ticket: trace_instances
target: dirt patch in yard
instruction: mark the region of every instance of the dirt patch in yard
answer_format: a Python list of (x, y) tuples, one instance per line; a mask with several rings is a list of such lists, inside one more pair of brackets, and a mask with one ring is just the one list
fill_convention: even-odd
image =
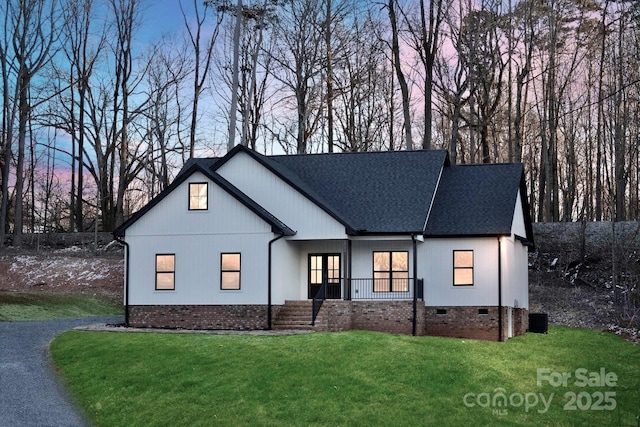
[(640, 322), (640, 222), (632, 222), (546, 223), (533, 224), (537, 251), (529, 256), (530, 311), (548, 313), (550, 324), (612, 331), (633, 341), (638, 341)]
[(97, 253), (75, 246), (61, 249), (46, 249), (38, 251), (5, 249), (0, 255), (0, 292), (43, 292), (72, 293), (95, 297), (112, 302), (121, 302), (123, 298), (123, 273), (124, 269), (123, 252), (120, 248), (113, 248), (107, 252), (101, 251)]

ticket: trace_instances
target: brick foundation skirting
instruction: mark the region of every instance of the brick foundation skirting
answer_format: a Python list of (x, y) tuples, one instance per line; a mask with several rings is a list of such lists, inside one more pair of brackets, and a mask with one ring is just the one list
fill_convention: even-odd
[[(146, 305), (144, 306), (129, 306), (129, 325), (133, 327), (160, 328), (196, 329), (244, 330), (268, 329), (267, 305)], [(313, 329), (320, 331), (341, 331), (357, 329), (409, 335), (413, 334), (413, 301), (357, 301), (325, 300), (320, 313), (323, 321)], [(423, 302), (417, 302), (416, 335), (429, 335), (498, 341), (498, 307), (425, 307)], [(512, 328), (513, 336), (523, 335), (528, 330), (528, 310), (520, 308), (512, 308)], [(503, 341), (508, 338), (508, 308), (503, 306)], [(281, 307), (275, 304), (272, 308), (272, 318), (276, 317)]]
[[(425, 307), (425, 334), (430, 335), (495, 341), (499, 341), (499, 310), (497, 306), (472, 306), (468, 307), (449, 306), (445, 307)], [(516, 336), (524, 334), (528, 327), (528, 310), (520, 308), (512, 308), (512, 335)], [(508, 307), (502, 307), (502, 340), (506, 341), (508, 337)]]
[(136, 306), (129, 306), (129, 325), (133, 327), (160, 328), (237, 330), (249, 330), (264, 329), (268, 327), (266, 305), (140, 305)]
[[(317, 330), (333, 331), (356, 330), (364, 330), (411, 335), (413, 331), (413, 301), (355, 301), (325, 300), (320, 313), (324, 321), (322, 325), (318, 325)], [(418, 302), (416, 320), (416, 335), (424, 335), (424, 306), (423, 302)]]
[[(353, 301), (352, 312), (352, 325), (353, 329), (357, 329), (411, 335), (413, 332), (413, 305), (412, 301)], [(420, 320), (424, 318), (424, 303), (419, 302), (416, 307), (417, 311), (416, 316), (416, 335), (422, 335), (422, 327)]]

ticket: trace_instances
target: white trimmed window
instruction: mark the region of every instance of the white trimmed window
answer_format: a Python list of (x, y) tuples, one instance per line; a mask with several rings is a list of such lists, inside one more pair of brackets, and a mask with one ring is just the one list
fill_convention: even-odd
[(221, 253), (221, 275), (220, 286), (221, 290), (239, 290), (241, 287), (241, 253)]
[(156, 271), (155, 290), (175, 290), (175, 254), (156, 254)]
[(189, 183), (189, 210), (208, 210), (208, 185), (205, 181), (205, 183)]
[(453, 286), (474, 286), (474, 254), (472, 250), (453, 250)]

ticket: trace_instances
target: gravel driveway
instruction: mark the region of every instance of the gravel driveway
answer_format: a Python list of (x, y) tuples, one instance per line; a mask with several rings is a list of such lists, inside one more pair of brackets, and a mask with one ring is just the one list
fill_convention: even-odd
[(78, 326), (97, 323), (123, 323), (123, 316), (111, 316), (31, 322), (0, 322), (0, 426), (26, 427), (61, 426), (69, 427), (78, 426), (86, 426), (87, 424), (66, 392), (62, 387), (56, 375), (48, 349), (49, 342), (60, 333)]

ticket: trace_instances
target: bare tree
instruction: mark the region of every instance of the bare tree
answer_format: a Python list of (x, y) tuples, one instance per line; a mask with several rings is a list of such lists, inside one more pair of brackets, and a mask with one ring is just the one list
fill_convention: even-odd
[[(450, 158), (453, 163), (473, 162), (474, 149), (473, 132), (468, 130), (472, 126), (470, 114), (465, 117), (463, 113), (471, 98), (470, 82), (471, 78), (469, 70), (471, 66), (468, 62), (468, 56), (460, 53), (465, 51), (465, 23), (466, 17), (471, 11), (466, 0), (459, 0), (455, 5), (444, 17), (448, 42), (453, 48), (450, 54), (436, 59), (437, 64), (436, 69), (437, 80), (435, 85), (439, 92), (442, 104), (443, 115), (449, 117), (451, 129), (449, 144), (449, 152)], [(470, 143), (464, 144), (464, 133), (462, 132), (466, 127)], [(465, 146), (469, 147), (468, 151)]]
[(13, 133), (15, 119), (17, 112), (17, 103), (11, 101), (17, 98), (15, 91), (19, 88), (14, 83), (14, 76), (12, 64), (9, 57), (11, 53), (11, 39), (13, 35), (10, 31), (10, 17), (9, 12), (11, 4), (7, 2), (0, 4), (1, 17), (3, 15), (3, 37), (0, 41), (0, 67), (2, 74), (2, 95), (3, 99), (2, 108), (2, 127), (0, 137), (0, 147), (1, 155), (0, 164), (2, 172), (1, 200), (0, 209), (0, 247), (4, 245), (5, 236), (9, 229), (9, 224), (8, 217), (10, 200), (9, 189), (9, 176), (13, 152)]
[[(238, 108), (242, 118), (241, 144), (249, 147), (255, 150), (264, 106), (267, 93), (267, 85), (271, 75), (271, 68), (272, 58), (264, 53), (265, 32), (271, 33), (272, 23), (276, 21), (276, 8), (270, 0), (261, 0), (263, 1), (245, 7), (244, 12), (245, 29), (241, 43), (241, 63)], [(275, 42), (270, 36), (269, 47), (274, 46)]]
[(419, 10), (417, 23), (412, 19), (403, 11), (407, 23), (412, 46), (417, 53), (424, 69), (423, 82), (423, 90), (425, 95), (424, 104), (424, 139), (422, 145), (423, 149), (432, 149), (433, 93), (434, 66), (436, 61), (436, 57), (441, 46), (440, 37), (441, 26), (444, 21), (445, 13), (451, 6), (453, 0), (429, 0), (429, 5), (428, 14), (425, 5), (425, 0), (419, 0)]
[(410, 103), (408, 85), (402, 69), (402, 64), (400, 56), (399, 35), (398, 22), (396, 10), (396, 6), (397, 0), (389, 0), (387, 6), (391, 28), (391, 49), (394, 60), (394, 66), (396, 75), (399, 83), (402, 96), (403, 113), (404, 121), (404, 130), (406, 149), (410, 150), (414, 148), (412, 137), (412, 127), (411, 120)]
[(341, 0), (337, 1), (331, 0), (324, 0), (324, 22), (322, 26), (322, 30), (324, 34), (325, 50), (326, 54), (325, 59), (326, 89), (327, 121), (327, 149), (330, 153), (334, 151), (334, 121), (334, 101), (335, 97), (334, 84), (334, 66), (336, 50), (340, 50), (340, 46), (336, 46), (334, 40), (336, 31), (335, 27), (340, 24), (344, 17), (348, 7), (347, 2)]
[(461, 33), (461, 49), (458, 54), (464, 56), (468, 77), (471, 81), (470, 85), (473, 89), (470, 95), (476, 108), (470, 111), (471, 119), (479, 133), (479, 141), (481, 152), (481, 161), (488, 164), (491, 160), (489, 136), (489, 127), (493, 121), (501, 102), (505, 64), (502, 59), (502, 53), (500, 49), (500, 36), (498, 32), (501, 18), (499, 10), (500, 5), (494, 0), (483, 0), (481, 9), (477, 11), (470, 10), (465, 19), (465, 24)]
[[(71, 186), (71, 212), (70, 216), (71, 228), (82, 232), (85, 228), (83, 215), (84, 191), (84, 167), (86, 107), (87, 88), (97, 62), (106, 43), (106, 33), (103, 28), (97, 30), (92, 28), (93, 0), (85, 0), (81, 2), (71, 2), (65, 9), (64, 31), (67, 42), (63, 49), (71, 68), (69, 79), (70, 102), (67, 108), (70, 120), (61, 119), (56, 126), (68, 132), (72, 139), (71, 167), (72, 171)], [(75, 185), (76, 161), (77, 159), (77, 188)], [(96, 38), (92, 37), (97, 34)]]
[(25, 156), (27, 133), (33, 105), (30, 96), (31, 85), (34, 78), (52, 58), (52, 49), (57, 36), (55, 25), (59, 18), (56, 1), (34, 0), (7, 3), (7, 13), (12, 37), (13, 63), (10, 65), (16, 69), (16, 84), (18, 119), (16, 178), (15, 192), (14, 229), (13, 245), (18, 247), (22, 245), (23, 222), (23, 201)]
[(240, 35), (242, 27), (243, 12), (243, 4), (242, 0), (238, 0), (235, 12), (236, 19), (233, 36), (233, 50), (231, 98), (229, 128), (229, 138), (227, 148), (229, 152), (235, 145), (237, 109), (239, 80), (239, 75)]
[(189, 20), (182, 6), (182, 1), (180, 5), (185, 27), (187, 31), (190, 44), (194, 54), (193, 87), (193, 95), (191, 113), (191, 120), (189, 138), (189, 158), (194, 158), (200, 98), (209, 73), (213, 52), (223, 15), (220, 13), (216, 15), (216, 21), (207, 38), (203, 46), (203, 30), (211, 4), (210, 2), (204, 2), (202, 12), (200, 9), (200, 4), (199, 0), (193, 0), (193, 8), (195, 12), (195, 21), (194, 28), (191, 27)]
[(145, 108), (141, 104), (135, 110), (131, 108), (130, 103), (132, 95), (142, 80), (146, 72), (149, 62), (145, 61), (145, 66), (134, 75), (133, 35), (139, 24), (140, 5), (137, 0), (109, 0), (114, 15), (116, 40), (113, 46), (115, 65), (115, 90), (113, 106), (113, 118), (111, 135), (112, 145), (118, 150), (118, 174), (115, 210), (114, 215), (107, 218), (116, 222), (108, 224), (109, 229), (124, 223), (124, 204), (127, 187), (142, 169), (139, 158), (133, 154), (137, 152), (137, 148), (130, 147), (129, 140), (130, 125), (136, 116)]
[(317, 106), (321, 105), (320, 101), (322, 48), (323, 39), (321, 33), (316, 30), (322, 24), (322, 11), (321, 4), (313, 0), (296, 1), (288, 0), (285, 4), (285, 9), (282, 13), (276, 29), (276, 36), (279, 43), (271, 54), (275, 67), (274, 76), (284, 87), (287, 92), (287, 97), (292, 97), (294, 101), (297, 115), (295, 132), (296, 150), (297, 154), (306, 154), (309, 149), (309, 140), (317, 128), (321, 115)]
[(336, 123), (335, 144), (343, 151), (365, 151), (393, 149), (393, 142), (386, 132), (390, 126), (387, 104), (394, 96), (390, 82), (393, 72), (388, 66), (386, 47), (382, 35), (385, 30), (385, 23), (368, 13), (362, 20), (358, 15), (348, 18), (353, 21), (350, 26), (337, 33), (342, 54), (337, 58), (342, 67), (333, 74), (336, 87), (334, 104)]
[(517, 4), (513, 13), (514, 17), (511, 22), (518, 22), (511, 25), (519, 27), (519, 33), (511, 32), (512, 37), (519, 37), (515, 40), (510, 40), (512, 45), (522, 44), (523, 50), (520, 55), (521, 59), (516, 65), (516, 92), (515, 109), (513, 123), (514, 134), (513, 147), (513, 161), (518, 162), (522, 162), (523, 130), (523, 117), (527, 102), (527, 90), (532, 64), (532, 58), (534, 50), (535, 28), (536, 21), (534, 18), (534, 3), (531, 1), (522, 1)]
[(149, 177), (147, 182), (149, 198), (153, 197), (169, 186), (172, 177), (171, 172), (172, 153), (178, 150), (179, 142), (177, 138), (181, 118), (178, 106), (180, 90), (186, 80), (188, 72), (186, 68), (188, 63), (185, 52), (166, 41), (152, 48), (149, 55), (151, 64), (146, 75), (146, 96), (149, 100), (148, 107), (142, 113), (146, 118), (146, 125), (144, 129), (143, 139), (146, 143), (146, 158), (144, 162), (144, 169)]

